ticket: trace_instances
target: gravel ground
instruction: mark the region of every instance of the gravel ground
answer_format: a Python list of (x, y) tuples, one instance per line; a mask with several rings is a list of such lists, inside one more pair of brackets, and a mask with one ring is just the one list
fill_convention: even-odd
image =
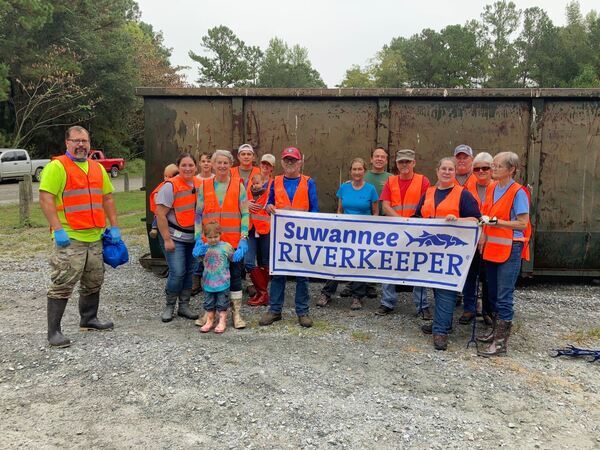
[[(0, 284), (0, 428), (5, 448), (95, 447), (100, 448), (146, 447), (153, 448), (336, 448), (600, 448), (600, 362), (549, 357), (549, 349), (563, 346), (600, 325), (600, 287), (594, 285), (536, 284), (517, 291), (517, 315), (508, 357), (489, 360), (476, 357), (474, 348), (465, 349), (471, 328), (456, 324), (448, 352), (434, 352), (431, 341), (418, 330), (423, 322), (413, 314), (409, 293), (400, 293), (399, 309), (389, 317), (374, 316), (377, 300), (370, 300), (364, 310), (350, 313), (348, 299), (336, 299), (327, 309), (310, 309), (316, 326), (302, 330), (296, 323), (292, 305), (293, 283), (284, 314), (286, 319), (269, 327), (257, 327), (260, 309), (243, 308), (250, 326), (241, 332), (231, 328), (223, 335), (201, 335), (191, 321), (178, 318), (166, 325), (159, 321), (164, 283), (134, 263), (108, 272), (102, 293), (101, 317), (115, 320), (114, 332), (79, 332), (76, 302), (69, 302), (62, 329), (74, 341), (70, 349), (49, 349), (46, 344), (45, 288), (50, 277), (45, 253), (28, 260), (6, 260)], [(600, 348), (598, 335), (582, 343), (589, 347)], [(144, 248), (130, 247), (132, 261), (137, 261)], [(311, 283), (313, 303), (322, 284)], [(198, 310), (201, 298), (196, 297), (192, 306)]]

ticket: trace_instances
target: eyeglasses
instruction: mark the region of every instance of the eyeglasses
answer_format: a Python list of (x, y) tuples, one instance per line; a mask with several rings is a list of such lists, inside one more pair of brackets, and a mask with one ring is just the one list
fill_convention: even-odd
[(473, 168), (473, 172), (479, 172), (481, 171), (486, 172), (490, 170), (492, 168), (489, 166), (486, 166), (482, 167), (475, 167)]
[(290, 165), (294, 164), (300, 161), (300, 160), (292, 158), (284, 158), (282, 159), (283, 163)]
[(504, 168), (506, 167), (500, 164), (496, 164), (492, 163), (491, 166), (492, 169), (497, 169)]
[(395, 162), (403, 165), (408, 164), (409, 164), (413, 162), (413, 160), (398, 160)]
[(73, 139), (69, 138), (66, 140), (76, 144), (85, 144), (89, 143), (89, 140), (87, 139)]

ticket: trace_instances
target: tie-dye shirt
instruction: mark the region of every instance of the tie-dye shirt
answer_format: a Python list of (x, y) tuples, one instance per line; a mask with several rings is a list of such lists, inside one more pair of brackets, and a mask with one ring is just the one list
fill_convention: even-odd
[(204, 257), (204, 269), (202, 279), (203, 289), (207, 292), (221, 292), (229, 289), (230, 285), (230, 279), (229, 262), (234, 252), (233, 247), (228, 243), (221, 241), (215, 245), (209, 245), (208, 249)]

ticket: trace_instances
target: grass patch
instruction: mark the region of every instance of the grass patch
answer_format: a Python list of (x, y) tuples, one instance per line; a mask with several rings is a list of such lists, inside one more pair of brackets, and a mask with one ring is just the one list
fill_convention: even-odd
[(126, 161), (124, 172), (128, 173), (130, 176), (135, 177), (142, 176), (145, 171), (145, 160), (140, 158), (136, 158)]
[(356, 341), (363, 342), (368, 342), (372, 337), (370, 334), (362, 331), (353, 331), (351, 334), (351, 338)]
[[(3, 256), (24, 258), (41, 251), (46, 251), (51, 242), (49, 227), (38, 203), (32, 203), (30, 211), (30, 227), (21, 227), (19, 223), (19, 205), (0, 205), (0, 252)], [(116, 203), (120, 228), (126, 236), (126, 243), (146, 243), (146, 230), (145, 223), (140, 221), (145, 215), (145, 193), (141, 191), (113, 193)]]
[(594, 328), (587, 330), (579, 330), (575, 332), (565, 336), (565, 339), (572, 341), (574, 341), (578, 344), (595, 341), (600, 341), (600, 327), (596, 327), (598, 328)]

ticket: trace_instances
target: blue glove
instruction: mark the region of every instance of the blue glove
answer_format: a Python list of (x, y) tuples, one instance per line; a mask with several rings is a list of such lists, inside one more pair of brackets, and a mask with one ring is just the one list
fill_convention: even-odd
[(120, 242), (121, 240), (121, 233), (119, 228), (117, 227), (111, 227), (109, 230), (109, 235), (110, 243), (112, 244), (116, 244)]
[(200, 239), (198, 239), (195, 244), (192, 254), (194, 258), (197, 258), (205, 255), (208, 249), (208, 244), (206, 244)]
[(237, 250), (234, 253), (232, 258), (233, 262), (239, 262), (243, 260), (246, 253), (247, 253), (248, 249), (248, 244), (246, 239), (241, 239), (239, 242)]
[(53, 234), (54, 236), (55, 244), (59, 247), (66, 247), (70, 245), (70, 240), (68, 236), (68, 235), (64, 229), (60, 229), (58, 230), (54, 230)]

